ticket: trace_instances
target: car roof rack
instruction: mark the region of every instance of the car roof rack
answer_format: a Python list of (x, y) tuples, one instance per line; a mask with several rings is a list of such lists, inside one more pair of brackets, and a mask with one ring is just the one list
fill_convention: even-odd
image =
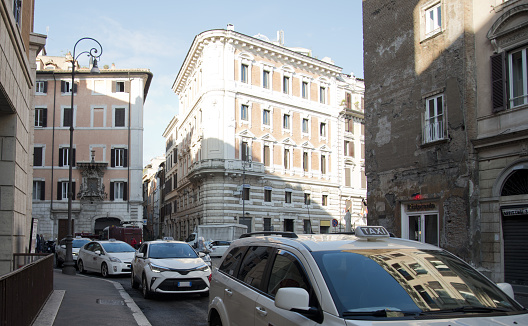
[(257, 235), (262, 235), (266, 236), (279, 235), (286, 238), (298, 238), (297, 234), (293, 232), (273, 231), (259, 231), (261, 232), (256, 232), (246, 233), (241, 235), (240, 238), (244, 238), (251, 237)]

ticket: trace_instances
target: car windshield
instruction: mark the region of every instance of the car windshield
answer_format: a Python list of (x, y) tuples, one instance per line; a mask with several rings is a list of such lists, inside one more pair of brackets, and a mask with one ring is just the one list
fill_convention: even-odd
[(458, 258), (442, 250), (394, 249), (372, 249), (370, 250), (338, 251), (312, 252), (318, 264), (341, 316), (353, 319), (364, 319), (384, 317), (397, 317), (449, 313), (515, 312), (523, 308), (504, 293), (494, 284)]
[(156, 243), (154, 244), (150, 244), (149, 249), (149, 258), (159, 259), (170, 258), (196, 258), (198, 257), (196, 253), (191, 246), (185, 243)]
[(132, 246), (127, 243), (121, 242), (111, 242), (109, 243), (101, 243), (101, 244), (106, 252), (110, 253), (131, 252), (135, 252), (135, 250)]
[(75, 248), (80, 248), (87, 243), (91, 241), (89, 240), (74, 239), (72, 243), (72, 247)]

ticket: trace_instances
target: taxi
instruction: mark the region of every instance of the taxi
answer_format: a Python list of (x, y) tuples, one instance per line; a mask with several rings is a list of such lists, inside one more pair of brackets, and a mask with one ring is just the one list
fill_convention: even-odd
[(116, 275), (129, 274), (131, 271), (131, 262), (134, 257), (135, 249), (129, 244), (123, 241), (112, 239), (104, 240), (90, 242), (84, 245), (79, 251), (77, 262), (78, 269), (80, 273), (84, 273), (88, 271), (101, 273), (102, 277), (107, 277), (111, 275)]
[(307, 234), (299, 235), (289, 232), (260, 232), (248, 234), (233, 242), (218, 267), (213, 270), (210, 285), (210, 300), (208, 310), (208, 322), (210, 326), (249, 325), (413, 325), (528, 325), (528, 311), (515, 301), (511, 285), (494, 283), (472, 267), (449, 252), (429, 244), (391, 237), (385, 228), (378, 226), (362, 226), (356, 228), (354, 235), (326, 234)]

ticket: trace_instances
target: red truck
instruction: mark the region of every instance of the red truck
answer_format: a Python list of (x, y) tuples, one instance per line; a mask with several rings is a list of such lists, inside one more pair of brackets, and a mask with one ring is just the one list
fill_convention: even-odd
[[(106, 240), (109, 239), (114, 239), (126, 242), (131, 245), (137, 249), (142, 242), (142, 229), (137, 226), (116, 226), (112, 225), (107, 227), (103, 229), (102, 239)], [(135, 239), (135, 244), (134, 242), (132, 239)]]

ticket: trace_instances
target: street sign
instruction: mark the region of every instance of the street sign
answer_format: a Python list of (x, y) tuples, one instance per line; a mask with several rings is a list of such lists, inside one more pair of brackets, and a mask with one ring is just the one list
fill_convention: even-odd
[(337, 227), (338, 225), (338, 220), (336, 219), (332, 219), (332, 225), (333, 227)]

